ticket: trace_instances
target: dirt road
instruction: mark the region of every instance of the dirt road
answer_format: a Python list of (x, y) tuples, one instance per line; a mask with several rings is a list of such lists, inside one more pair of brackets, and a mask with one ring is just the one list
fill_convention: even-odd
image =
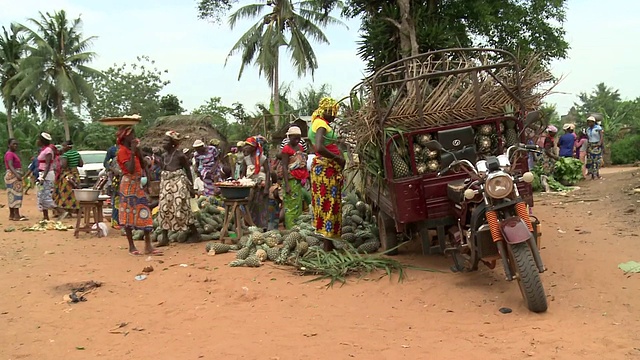
[[(368, 359), (640, 359), (640, 274), (626, 276), (617, 267), (618, 263), (640, 259), (638, 206), (640, 195), (631, 195), (628, 190), (640, 184), (636, 176), (640, 169), (604, 169), (605, 180), (584, 182), (581, 189), (567, 196), (539, 195), (534, 210), (543, 223), (543, 257), (549, 270), (542, 277), (551, 304), (546, 314), (532, 314), (525, 309), (516, 284), (505, 283), (500, 268), (469, 274), (437, 273), (410, 271), (404, 283), (377, 276), (331, 289), (268, 264), (258, 269), (228, 267), (232, 254), (205, 256), (203, 244), (174, 246), (166, 249), (166, 255), (152, 260), (127, 255), (126, 240), (116, 234), (101, 239), (84, 236), (75, 240), (70, 232), (2, 232), (0, 246), (0, 359)], [(103, 286), (85, 296), (88, 301), (70, 305), (62, 301), (71, 284), (91, 280), (103, 282)], [(447, 271), (450, 261), (437, 257), (426, 257), (405, 251), (398, 259), (417, 265)], [(27, 196), (24, 213), (36, 220), (35, 195)], [(133, 279), (148, 264), (156, 269), (142, 282)], [(12, 225), (6, 219), (8, 210), (2, 209), (2, 228)], [(500, 314), (501, 306), (513, 309), (511, 314)]]

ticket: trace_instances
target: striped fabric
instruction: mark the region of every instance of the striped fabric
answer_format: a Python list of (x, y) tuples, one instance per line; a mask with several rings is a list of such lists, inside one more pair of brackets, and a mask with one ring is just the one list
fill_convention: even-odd
[(62, 155), (66, 160), (69, 168), (75, 168), (79, 166), (79, 162), (81, 158), (81, 156), (78, 151), (74, 149), (70, 149)]
[[(286, 137), (285, 137), (279, 146), (279, 150), (282, 150), (288, 143), (289, 145), (289, 139)], [(308, 152), (308, 146), (304, 139), (301, 139), (299, 145), (300, 143), (300, 145), (304, 151), (304, 152)]]

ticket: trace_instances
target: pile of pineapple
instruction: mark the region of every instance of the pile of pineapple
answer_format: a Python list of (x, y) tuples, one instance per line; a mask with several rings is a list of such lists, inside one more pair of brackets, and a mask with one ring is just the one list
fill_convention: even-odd
[(486, 158), (486, 156), (495, 155), (499, 155), (499, 145), (503, 143), (504, 149), (516, 144), (519, 142), (518, 135), (515, 122), (510, 120), (506, 120), (498, 124), (501, 136), (498, 136), (498, 130), (495, 124), (486, 124), (480, 125), (475, 128), (476, 138), (476, 146), (479, 160)]
[[(271, 261), (280, 265), (296, 265), (298, 259), (305, 256), (311, 248), (321, 249), (324, 241), (316, 235), (312, 223), (312, 215), (305, 214), (299, 217), (296, 225), (291, 229), (262, 232), (261, 228), (253, 227), (248, 228), (249, 234), (240, 238), (237, 244), (224, 244), (217, 242), (210, 242), (206, 244), (205, 250), (212, 255), (234, 251), (237, 258), (228, 264), (233, 267), (245, 266), (250, 267), (260, 267), (264, 261)], [(347, 251), (356, 251), (362, 253), (374, 253), (380, 248), (380, 244), (375, 219), (372, 215), (371, 207), (360, 200), (354, 192), (343, 198), (343, 215), (342, 236), (341, 240), (334, 240), (335, 248)]]
[[(499, 155), (499, 145), (502, 143), (505, 149), (519, 142), (515, 121), (511, 120), (506, 120), (498, 124), (501, 136), (498, 136), (498, 128), (492, 123), (479, 125), (474, 128), (476, 135), (475, 140), (479, 160), (483, 159), (490, 155)], [(440, 153), (435, 150), (431, 150), (426, 147), (428, 141), (433, 139), (431, 134), (427, 133), (418, 135), (413, 138), (413, 152), (418, 175), (433, 173), (437, 172), (440, 168)], [(413, 175), (411, 164), (411, 158), (408, 147), (408, 143), (403, 139), (394, 141), (390, 148), (390, 154), (394, 179), (406, 178)]]

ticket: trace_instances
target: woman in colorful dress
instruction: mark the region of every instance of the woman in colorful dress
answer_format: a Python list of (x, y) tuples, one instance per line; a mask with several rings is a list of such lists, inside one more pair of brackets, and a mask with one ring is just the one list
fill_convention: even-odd
[(286, 135), (289, 140), (280, 153), (281, 163), (283, 171), (282, 174), (284, 190), (284, 197), (283, 202), (285, 214), (285, 228), (290, 229), (294, 226), (296, 221), (303, 211), (304, 195), (304, 183), (309, 179), (309, 173), (306, 166), (307, 158), (305, 150), (300, 143), (301, 137), (301, 131), (299, 127), (295, 126), (291, 126), (288, 130)]
[(195, 152), (195, 159), (199, 178), (204, 182), (204, 195), (210, 197), (217, 194), (218, 190), (214, 184), (217, 182), (221, 181), (221, 176), (222, 170), (218, 159), (220, 152), (216, 146), (205, 146), (204, 142), (200, 140), (196, 140), (193, 145)]
[(7, 190), (9, 212), (9, 220), (16, 221), (28, 221), (26, 217), (20, 215), (20, 209), (22, 205), (23, 195), (23, 180), (21, 160), (17, 154), (18, 144), (17, 140), (11, 137), (8, 141), (8, 149), (4, 157), (4, 161), (6, 172), (4, 179)]
[(603, 134), (602, 127), (596, 123), (595, 117), (591, 116), (587, 118), (587, 124), (588, 126), (586, 130), (588, 139), (587, 150), (586, 168), (591, 176), (592, 180), (601, 178), (599, 171), (602, 164), (603, 150), (603, 142), (604, 138)]
[(556, 154), (554, 150), (555, 146), (555, 137), (558, 131), (556, 127), (552, 125), (549, 125), (546, 130), (546, 134), (542, 136), (538, 139), (538, 145), (542, 149), (542, 153), (538, 157), (538, 163), (541, 167), (545, 175), (549, 176), (553, 175), (554, 171), (555, 163), (559, 158)]
[(79, 187), (80, 179), (78, 168), (84, 166), (83, 161), (78, 151), (74, 149), (71, 141), (67, 141), (63, 143), (63, 152), (60, 158), (60, 175), (56, 189), (57, 194), (56, 201), (58, 208), (71, 213), (78, 213), (79, 207), (73, 190)]
[(57, 206), (53, 199), (55, 177), (54, 166), (55, 147), (51, 145), (52, 138), (50, 134), (44, 132), (40, 134), (38, 141), (38, 145), (41, 149), (37, 158), (38, 160), (38, 167), (39, 173), (37, 182), (38, 186), (37, 199), (37, 209), (43, 213), (43, 220), (49, 220), (49, 210), (55, 211)]
[(342, 217), (341, 202), (343, 183), (343, 171), (346, 161), (338, 146), (338, 137), (332, 124), (337, 114), (339, 107), (338, 103), (333, 99), (326, 97), (321, 99), (319, 107), (312, 115), (312, 122), (308, 136), (315, 150), (316, 155), (313, 159), (311, 170), (312, 198), (312, 204), (316, 233), (324, 237), (324, 247), (327, 252), (333, 249), (333, 240), (339, 239), (341, 235), (341, 223)]
[(165, 246), (169, 244), (169, 231), (184, 231), (189, 230), (190, 234), (190, 241), (195, 242), (199, 240), (199, 236), (190, 204), (190, 199), (195, 196), (191, 167), (186, 155), (178, 148), (181, 139), (180, 134), (174, 131), (165, 132), (165, 137), (163, 147), (165, 151), (165, 155), (162, 161), (161, 181), (160, 185), (158, 213), (157, 219), (163, 234), (162, 241), (158, 242), (158, 246)]
[(129, 246), (129, 254), (136, 256), (143, 255), (136, 248), (133, 239), (132, 230), (144, 230), (145, 251), (143, 252), (148, 255), (162, 255), (162, 252), (153, 248), (151, 244), (150, 234), (153, 229), (151, 209), (150, 211), (147, 198), (141, 183), (145, 168), (144, 159), (139, 148), (139, 139), (136, 139), (133, 127), (127, 126), (120, 128), (117, 134), (117, 142), (118, 146), (117, 157), (117, 161), (122, 173), (119, 190), (120, 194), (119, 209), (118, 213), (119, 217), (119, 224), (124, 227)]
[(246, 140), (243, 150), (244, 156), (244, 161), (242, 175), (254, 181), (256, 185), (252, 190), (249, 204), (249, 209), (253, 222), (257, 227), (266, 229), (268, 225), (268, 199), (270, 184), (270, 174), (268, 160), (264, 152), (261, 144), (256, 137), (251, 137)]

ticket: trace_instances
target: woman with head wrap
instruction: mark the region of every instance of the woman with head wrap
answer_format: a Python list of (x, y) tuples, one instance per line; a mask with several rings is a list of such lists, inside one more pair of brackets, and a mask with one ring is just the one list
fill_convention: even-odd
[(575, 153), (575, 146), (576, 136), (574, 132), (575, 125), (571, 124), (564, 124), (562, 129), (566, 132), (558, 140), (558, 145), (559, 151), (558, 153), (560, 157), (574, 157)]
[(253, 221), (257, 227), (263, 228), (267, 228), (268, 224), (268, 202), (270, 175), (268, 160), (265, 154), (261, 143), (256, 136), (246, 139), (243, 149), (244, 157), (243, 168), (240, 174), (255, 181), (256, 186), (252, 191), (249, 208)]
[(43, 220), (49, 220), (49, 210), (53, 210), (57, 209), (57, 206), (53, 199), (55, 176), (54, 168), (55, 154), (55, 147), (51, 145), (52, 138), (50, 134), (44, 132), (39, 135), (38, 144), (41, 148), (38, 157), (38, 169), (39, 173), (37, 183), (39, 184), (37, 198), (38, 210), (43, 212)]
[(145, 171), (146, 165), (142, 154), (138, 146), (140, 141), (135, 138), (135, 133), (132, 127), (126, 126), (120, 128), (117, 134), (117, 142), (118, 146), (117, 157), (117, 161), (122, 173), (119, 191), (119, 224), (125, 228), (125, 232), (129, 243), (129, 253), (132, 255), (143, 255), (136, 248), (133, 239), (132, 229), (144, 230), (145, 250), (145, 254), (150, 255), (162, 255), (162, 252), (154, 249), (151, 244), (150, 233), (153, 229), (152, 216), (147, 197), (141, 183)]
[(337, 114), (339, 106), (335, 100), (327, 97), (320, 100), (319, 108), (312, 114), (312, 123), (308, 136), (317, 153), (312, 162), (311, 174), (313, 219), (316, 232), (329, 239), (324, 241), (324, 248), (328, 251), (333, 249), (333, 239), (339, 239), (341, 235), (341, 222), (342, 218), (341, 201), (343, 182), (343, 171), (345, 164), (345, 159), (338, 147), (338, 135), (332, 126)]
[(304, 193), (304, 183), (309, 179), (309, 173), (306, 166), (307, 158), (306, 153), (300, 144), (301, 136), (301, 131), (299, 127), (291, 125), (286, 134), (289, 141), (283, 148), (280, 155), (281, 160), (282, 175), (277, 174), (283, 178), (284, 195), (283, 202), (285, 214), (285, 227), (290, 230), (295, 224), (295, 222), (302, 213), (303, 209)]
[(555, 142), (554, 144), (555, 136), (557, 133), (557, 129), (554, 125), (549, 125), (546, 130), (546, 134), (542, 136), (538, 139), (538, 144), (542, 149), (542, 154), (538, 158), (538, 163), (542, 168), (545, 175), (553, 175), (555, 163), (558, 159), (558, 156), (554, 153)]
[(76, 200), (74, 190), (79, 187), (80, 179), (78, 168), (79, 167), (83, 166), (83, 161), (78, 151), (73, 148), (73, 143), (70, 141), (65, 141), (62, 146), (63, 146), (62, 154), (60, 157), (60, 175), (57, 181), (56, 188), (56, 194), (55, 198), (58, 208), (62, 209), (68, 212), (77, 213), (79, 209), (79, 206)]
[(161, 181), (160, 185), (158, 221), (163, 233), (162, 241), (159, 241), (158, 246), (165, 246), (169, 244), (168, 231), (183, 231), (190, 230), (191, 240), (196, 242), (199, 238), (190, 204), (190, 198), (195, 196), (191, 171), (191, 165), (186, 156), (178, 147), (181, 139), (180, 134), (174, 131), (167, 131), (163, 143), (163, 147), (165, 151), (165, 156), (162, 162)]
[(198, 171), (198, 175), (204, 184), (204, 195), (210, 197), (215, 195), (218, 193), (218, 189), (216, 188), (215, 183), (221, 181), (221, 174), (222, 172), (221, 165), (218, 160), (220, 153), (217, 147), (211, 145), (206, 147), (204, 142), (200, 140), (196, 140), (193, 145), (195, 152), (195, 159)]

